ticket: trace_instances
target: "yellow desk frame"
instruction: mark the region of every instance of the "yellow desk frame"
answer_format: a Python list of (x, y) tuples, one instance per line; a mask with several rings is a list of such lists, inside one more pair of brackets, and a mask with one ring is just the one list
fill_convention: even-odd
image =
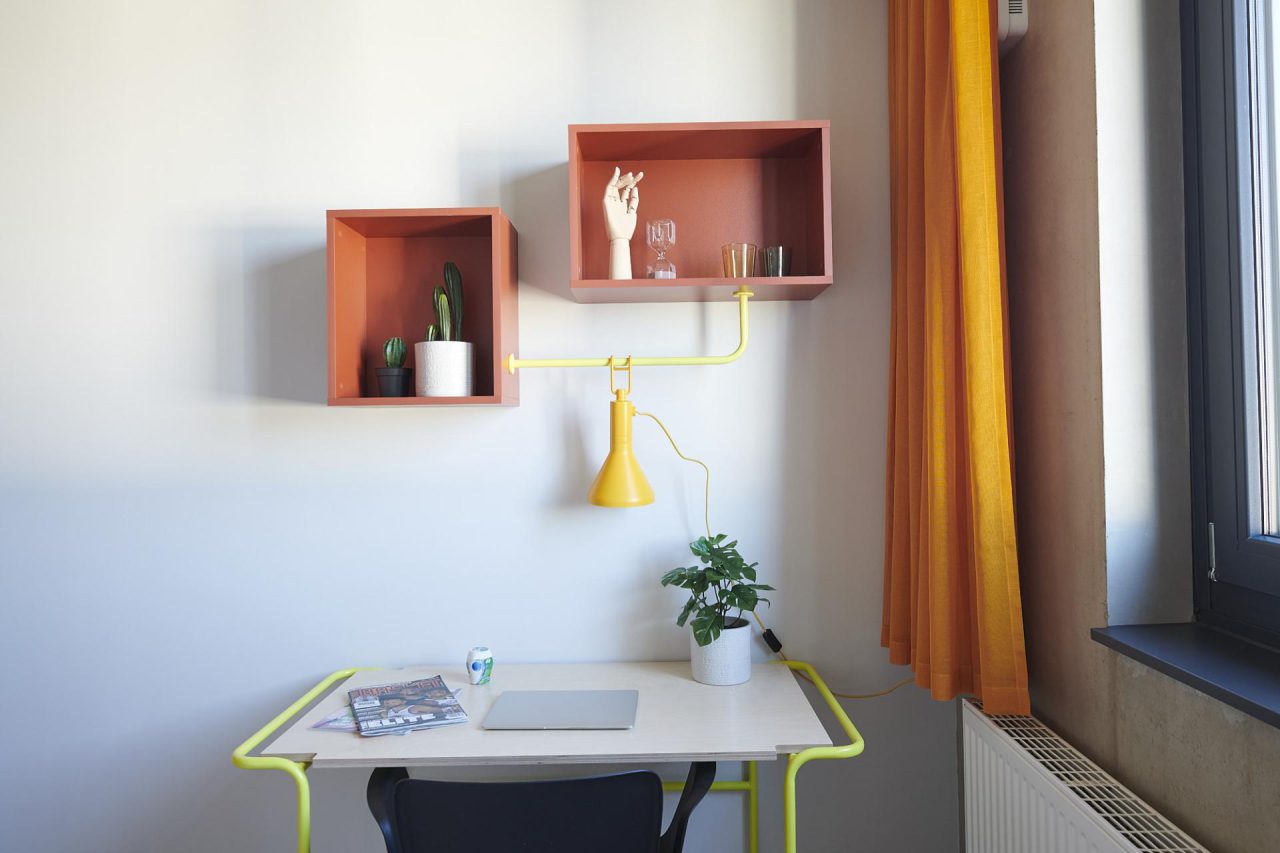
[[(312, 688), (236, 748), (232, 754), (233, 765), (243, 769), (284, 771), (294, 780), (297, 790), (297, 853), (309, 853), (311, 838), (310, 788), (306, 774), (309, 764), (278, 757), (259, 756), (250, 754), (283, 726), (338, 682), (358, 672), (362, 668), (350, 668), (334, 672)], [(784, 787), (785, 853), (796, 853), (796, 777), (800, 768), (810, 760), (853, 758), (865, 749), (862, 737), (828, 687), (811, 665), (798, 661), (786, 661), (779, 663), (807, 676), (817, 688), (849, 739), (849, 743), (837, 746), (813, 747), (788, 756)], [(712, 791), (746, 793), (748, 798), (748, 848), (751, 853), (758, 853), (759, 776), (755, 760), (746, 763), (746, 779), (739, 781), (713, 782)], [(664, 782), (665, 790), (677, 792), (683, 789), (683, 782)]]

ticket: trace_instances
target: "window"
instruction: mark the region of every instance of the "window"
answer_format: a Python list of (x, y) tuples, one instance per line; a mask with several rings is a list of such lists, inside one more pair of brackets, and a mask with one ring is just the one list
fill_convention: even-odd
[(1195, 564), (1195, 605), (1198, 619), (1280, 646), (1280, 9), (1273, 10), (1271, 0), (1183, 0), (1183, 93), (1186, 169), (1188, 292)]

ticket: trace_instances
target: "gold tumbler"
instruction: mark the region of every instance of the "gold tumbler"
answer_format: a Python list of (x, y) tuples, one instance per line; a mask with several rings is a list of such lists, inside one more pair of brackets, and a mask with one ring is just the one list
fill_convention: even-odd
[(757, 249), (756, 245), (748, 243), (729, 243), (722, 246), (722, 256), (725, 276), (729, 278), (736, 278), (751, 277), (755, 275), (755, 266)]

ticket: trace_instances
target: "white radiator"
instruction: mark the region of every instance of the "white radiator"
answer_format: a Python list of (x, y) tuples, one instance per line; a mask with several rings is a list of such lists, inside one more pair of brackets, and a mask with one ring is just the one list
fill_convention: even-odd
[(964, 795), (966, 851), (974, 853), (1207, 853), (1205, 849), (1034, 717), (984, 715), (978, 702), (963, 700)]

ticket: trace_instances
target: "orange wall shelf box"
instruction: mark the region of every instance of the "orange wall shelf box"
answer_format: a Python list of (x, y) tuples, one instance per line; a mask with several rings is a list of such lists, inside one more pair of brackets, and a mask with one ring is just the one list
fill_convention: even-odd
[[(757, 300), (810, 300), (833, 282), (830, 168), (830, 125), (826, 120), (676, 124), (573, 125), (569, 127), (569, 209), (571, 293), (578, 302), (702, 301), (728, 299), (738, 284), (723, 278), (720, 247), (727, 242), (791, 246), (793, 275), (781, 278), (755, 277), (747, 280)], [(631, 242), (633, 280), (608, 280), (608, 248), (601, 199), (614, 167), (645, 174), (639, 188), (638, 226)], [(644, 278), (653, 253), (646, 245), (644, 222), (667, 218), (676, 222), (677, 238), (672, 256), (680, 279)]]
[[(440, 209), (329, 210), (327, 216), (328, 302), (329, 344), (328, 403), (335, 406), (517, 405), (519, 378), (502, 369), (502, 356), (517, 349), (517, 232), (499, 208)], [(452, 259), (462, 272), (464, 304), (463, 339), (474, 344), (474, 396), (464, 397), (420, 397), (386, 398), (378, 396), (375, 368), (382, 366), (382, 345), (388, 337), (402, 336), (409, 352), (404, 366), (413, 367), (413, 344), (424, 339), (426, 327), (435, 320), (431, 297), (433, 286), (443, 283), (443, 263)]]

